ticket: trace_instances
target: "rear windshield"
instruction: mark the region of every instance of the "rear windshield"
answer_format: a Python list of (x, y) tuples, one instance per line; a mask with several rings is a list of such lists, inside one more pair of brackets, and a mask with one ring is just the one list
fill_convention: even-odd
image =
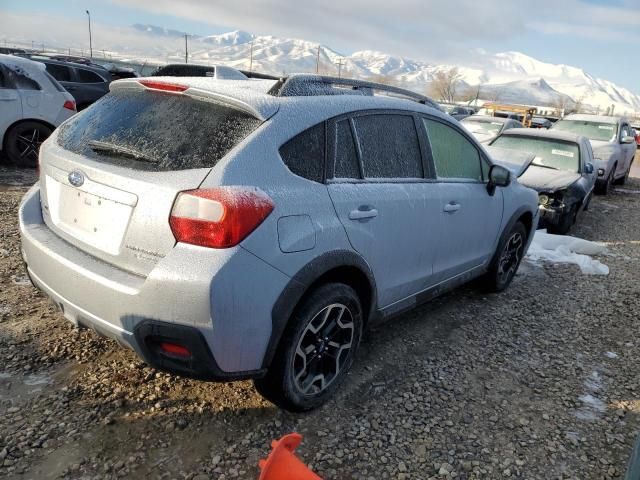
[(578, 120), (559, 120), (553, 127), (553, 129), (564, 131), (585, 136), (591, 140), (612, 142), (617, 137), (617, 124)]
[(184, 95), (152, 91), (116, 90), (103, 97), (89, 108), (75, 116), (60, 128), (58, 143), (64, 148), (98, 161), (141, 170), (164, 171), (213, 167), (221, 159), (235, 146), (260, 125), (261, 121), (243, 112), (228, 106), (213, 102), (194, 99)]

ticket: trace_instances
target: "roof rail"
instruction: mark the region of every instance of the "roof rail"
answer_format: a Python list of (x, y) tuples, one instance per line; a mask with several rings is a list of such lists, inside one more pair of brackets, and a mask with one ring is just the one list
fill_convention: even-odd
[(310, 74), (295, 74), (280, 79), (267, 93), (274, 96), (285, 97), (327, 95), (358, 95), (373, 96), (375, 91), (387, 93), (394, 97), (409, 99), (442, 111), (442, 107), (438, 103), (426, 96), (398, 87), (362, 80), (346, 78), (340, 78)]

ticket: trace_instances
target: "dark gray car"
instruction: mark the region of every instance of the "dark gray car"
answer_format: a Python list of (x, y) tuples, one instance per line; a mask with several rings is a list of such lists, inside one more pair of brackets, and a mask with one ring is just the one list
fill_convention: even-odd
[(79, 64), (70, 62), (47, 59), (33, 59), (45, 64), (47, 71), (73, 96), (76, 101), (78, 111), (87, 107), (109, 92), (109, 87), (112, 77), (108, 70), (104, 68), (96, 66)]
[(510, 162), (518, 165), (519, 169), (516, 173), (519, 183), (534, 189), (539, 193), (539, 201), (540, 223), (552, 233), (565, 235), (576, 221), (579, 213), (587, 209), (593, 194), (596, 177), (593, 164), (593, 153), (589, 140), (585, 137), (563, 131), (539, 129), (514, 129), (505, 132), (495, 139), (489, 148), (491, 154), (494, 159)]

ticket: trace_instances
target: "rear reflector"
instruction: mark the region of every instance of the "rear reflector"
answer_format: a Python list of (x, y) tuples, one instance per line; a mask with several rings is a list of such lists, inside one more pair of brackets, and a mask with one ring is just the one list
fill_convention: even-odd
[(76, 111), (76, 102), (71, 100), (68, 100), (64, 102), (63, 107), (66, 109), (73, 110), (71, 111)]
[(176, 356), (183, 357), (187, 358), (192, 356), (191, 352), (188, 348), (181, 345), (166, 342), (162, 342), (159, 346), (161, 351), (168, 354)]
[(263, 192), (255, 188), (241, 187), (219, 187), (210, 189), (192, 190), (179, 193), (173, 206), (170, 218), (170, 225), (176, 241), (212, 248), (228, 248), (236, 245), (243, 240), (263, 222), (272, 211), (274, 207), (272, 200)]
[(188, 89), (188, 86), (176, 84), (160, 82), (151, 80), (139, 80), (139, 83), (146, 87), (150, 89), (172, 92), (178, 92), (176, 93), (182, 92)]

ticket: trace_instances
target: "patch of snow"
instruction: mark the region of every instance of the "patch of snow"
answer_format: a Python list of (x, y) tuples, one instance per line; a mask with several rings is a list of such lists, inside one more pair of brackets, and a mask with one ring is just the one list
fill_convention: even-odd
[(525, 258), (530, 262), (534, 264), (545, 261), (557, 264), (564, 263), (578, 265), (583, 273), (593, 275), (608, 275), (609, 271), (608, 267), (597, 260), (592, 258), (591, 255), (605, 254), (607, 250), (603, 244), (589, 241), (575, 237), (549, 234), (544, 230), (540, 230), (535, 232), (533, 240), (527, 253)]
[(14, 284), (22, 286), (27, 286), (31, 284), (30, 280), (29, 279), (26, 275), (22, 274), (18, 275), (12, 275), (11, 278)]
[(52, 384), (52, 379), (48, 375), (44, 374), (33, 374), (26, 377), (23, 381), (24, 384), (30, 386), (35, 386), (48, 384)]
[(601, 417), (607, 408), (606, 403), (596, 396), (603, 388), (603, 387), (600, 375), (595, 369), (584, 381), (585, 393), (577, 398), (582, 402), (582, 406), (575, 413), (577, 418), (587, 421), (593, 421)]
[(613, 359), (618, 358), (618, 354), (614, 352), (610, 351), (606, 352), (605, 351), (605, 356), (611, 359)]

